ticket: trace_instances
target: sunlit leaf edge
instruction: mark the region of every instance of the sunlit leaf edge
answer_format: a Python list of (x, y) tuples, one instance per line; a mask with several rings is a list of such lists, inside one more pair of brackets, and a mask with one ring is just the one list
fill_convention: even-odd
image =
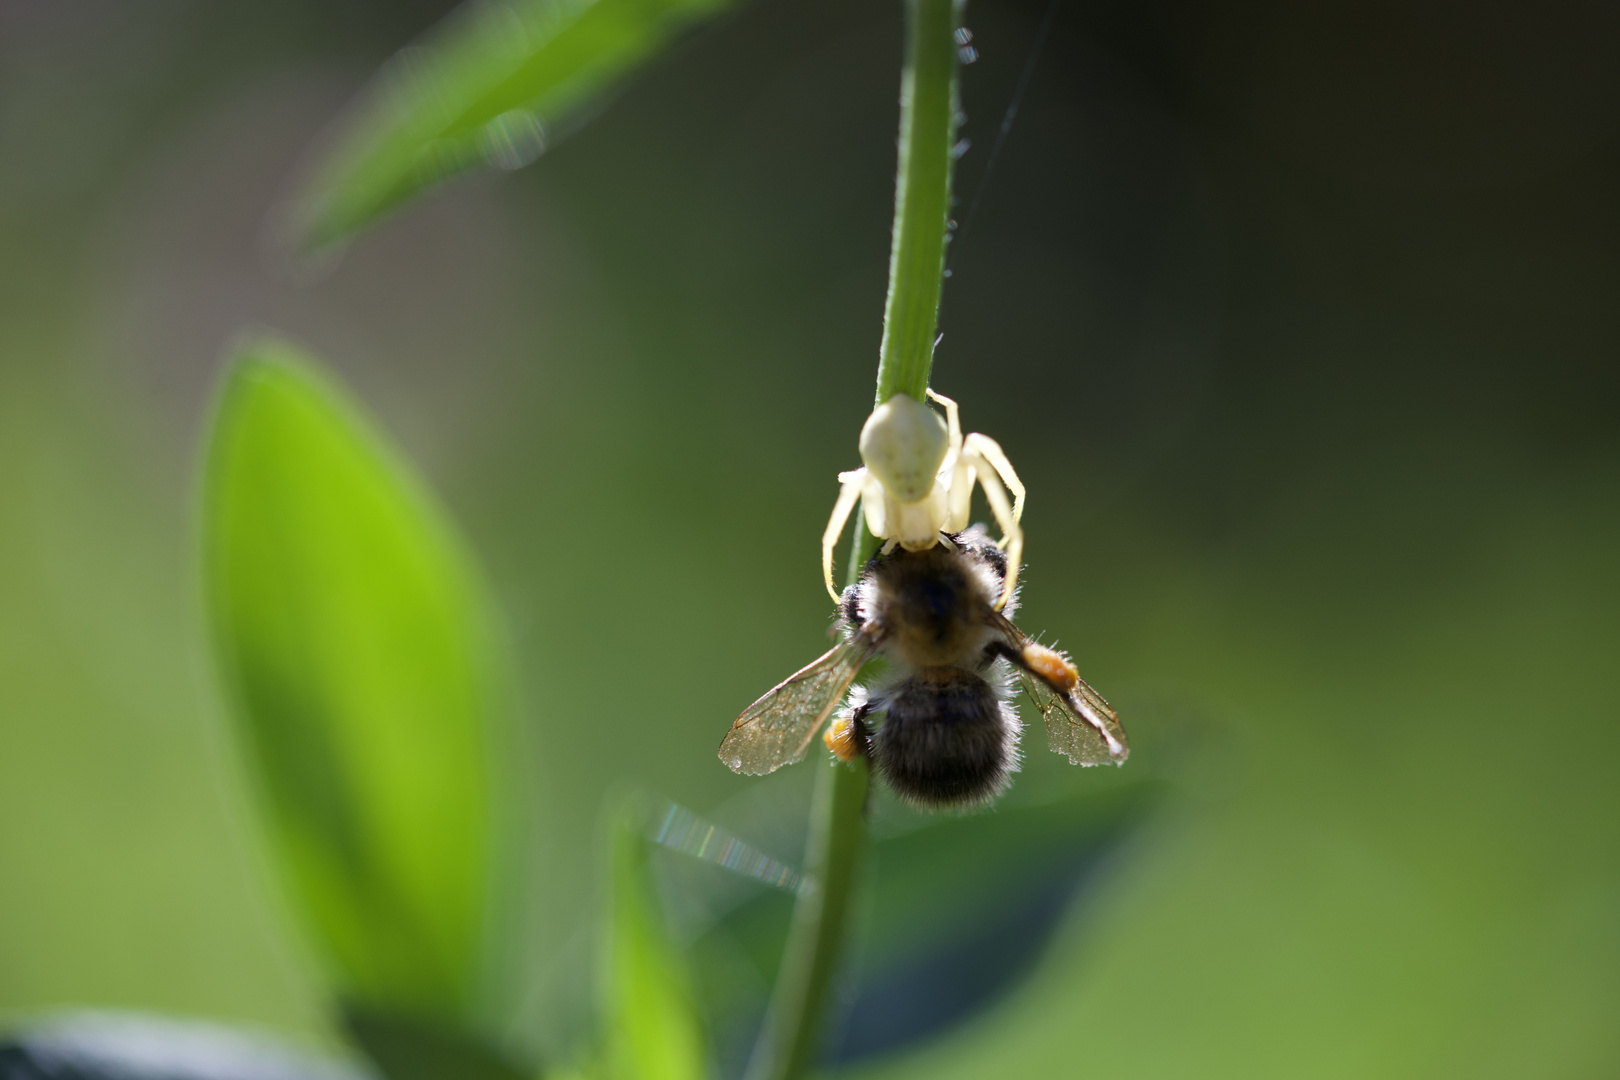
[(604, 843), (607, 859), (608, 898), (600, 962), (598, 995), (604, 1036), (599, 1056), (587, 1071), (615, 1080), (701, 1080), (708, 1075), (706, 1036), (696, 1003), (694, 983), (685, 955), (671, 938), (651, 870), (648, 834), (649, 802), (639, 793), (623, 793), (609, 800)]
[(514, 169), (528, 164), (587, 118), (591, 108), (686, 28), (735, 5), (740, 0), (530, 0), (526, 3), (475, 2), (464, 5), (426, 35), (424, 43), (406, 47), (385, 65), (334, 127), (335, 135), (292, 204), (284, 225), (290, 248), (306, 256), (331, 249), (415, 195), (457, 175), (479, 168)]
[[(201, 483), (200, 548), (205, 615), (211, 651), (228, 711), (240, 718), (233, 728), (254, 796), (261, 806), (273, 865), (283, 862), (278, 816), (262, 766), (253, 749), (255, 740), (243, 695), (238, 661), (225, 629), (220, 596), (216, 520), (225, 463), (222, 437), (245, 406), (254, 383), (266, 376), (292, 379), (344, 421), (348, 434), (372, 463), (387, 475), (396, 495), (408, 506), (469, 604), (466, 628), (481, 663), (474, 665), (482, 700), (488, 704), (486, 737), (503, 735), (511, 699), (505, 657), (481, 580), (435, 500), (347, 391), (308, 353), (281, 338), (261, 332), (245, 336), (228, 352), (229, 364), (208, 423)], [(491, 957), (492, 888), (503, 852), (490, 815), (506, 794), (499, 787), (487, 792), (484, 816), (490, 827), (485, 838), (475, 937), (468, 945), (456, 984), (427, 1002), (418, 996), (402, 998), (347, 971), (324, 937), (320, 921), (294, 880), (285, 881), (293, 912), (310, 939), (339, 996), (433, 1014), (462, 1024), (474, 1016), (485, 992), (482, 985)], [(490, 761), (487, 773), (492, 781), (499, 773)]]

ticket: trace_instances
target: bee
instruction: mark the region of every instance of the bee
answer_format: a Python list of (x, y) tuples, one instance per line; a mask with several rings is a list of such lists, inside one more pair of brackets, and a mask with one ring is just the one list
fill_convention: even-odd
[[(1018, 767), (1021, 723), (1010, 697), (1014, 674), (1044, 719), (1050, 748), (1076, 764), (1123, 763), (1130, 751), (1115, 710), (1081, 679), (1069, 656), (1034, 642), (1010, 620), (1017, 603), (1005, 590), (1013, 571), (1008, 555), (977, 528), (939, 536), (938, 542), (919, 551), (886, 544), (839, 599), (839, 644), (759, 698), (738, 717), (720, 746), (719, 757), (735, 772), (759, 776), (800, 759), (849, 692), (847, 701), (823, 736), (827, 747), (845, 761), (862, 756), (900, 797), (925, 808), (968, 808), (987, 804), (1004, 790)], [(887, 672), (869, 687), (852, 685), (865, 663), (877, 656), (887, 661)]]

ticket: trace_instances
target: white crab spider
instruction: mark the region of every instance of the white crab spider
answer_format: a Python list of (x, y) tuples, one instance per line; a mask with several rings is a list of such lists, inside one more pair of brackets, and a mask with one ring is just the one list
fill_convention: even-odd
[[(896, 394), (875, 409), (863, 427), (858, 446), (866, 467), (838, 474), (843, 486), (823, 537), (822, 556), (825, 584), (836, 602), (840, 598), (832, 579), (833, 549), (858, 498), (862, 501), (868, 529), (891, 551), (896, 544), (910, 551), (922, 551), (941, 541), (942, 534), (960, 532), (968, 527), (974, 483), (981, 485), (1003, 535), (999, 544), (1008, 554), (1008, 570), (996, 610), (1002, 609), (1014, 593), (1023, 544), (1020, 522), (1027, 492), (998, 443), (980, 432), (962, 436), (957, 403), (929, 389), (928, 396), (945, 407), (948, 423), (930, 408), (905, 394)], [(1009, 505), (1008, 488), (1014, 497)]]

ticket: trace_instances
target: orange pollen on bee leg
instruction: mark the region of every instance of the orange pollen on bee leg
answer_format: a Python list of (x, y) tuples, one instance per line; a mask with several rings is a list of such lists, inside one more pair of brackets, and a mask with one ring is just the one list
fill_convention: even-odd
[(1047, 647), (1032, 643), (1024, 647), (1022, 652), (1023, 658), (1032, 671), (1054, 686), (1065, 692), (1072, 690), (1079, 681), (1078, 671), (1072, 662), (1063, 654)]
[(848, 716), (840, 716), (834, 720), (824, 733), (823, 739), (828, 749), (843, 762), (852, 761), (857, 755), (853, 724)]

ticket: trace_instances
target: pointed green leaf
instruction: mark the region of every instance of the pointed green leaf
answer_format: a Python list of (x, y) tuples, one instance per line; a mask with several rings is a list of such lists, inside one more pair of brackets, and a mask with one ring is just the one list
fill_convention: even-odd
[(707, 1076), (705, 1042), (684, 959), (669, 937), (661, 906), (651, 878), (644, 815), (634, 803), (621, 810), (611, 831), (611, 900), (605, 957), (603, 1074), (610, 1080), (703, 1080)]
[(731, 6), (737, 0), (524, 0), (520, 2), (471, 4), (457, 11), (420, 46), (404, 50), (377, 77), (352, 110), (332, 151), (320, 164), (298, 204), (292, 226), (296, 247), (308, 253), (341, 240), (418, 191), (470, 169), (490, 167), (513, 169), (527, 164), (583, 118), (585, 111), (686, 27)]
[(343, 997), (408, 1014), (465, 1018), (482, 961), (491, 859), (489, 728), (498, 699), (485, 609), (468, 565), (436, 507), (354, 405), (305, 357), (286, 344), (262, 339), (240, 348), (233, 363), (210, 443), (204, 511), (207, 600), (220, 666), (250, 765), (265, 799), (273, 854)]

